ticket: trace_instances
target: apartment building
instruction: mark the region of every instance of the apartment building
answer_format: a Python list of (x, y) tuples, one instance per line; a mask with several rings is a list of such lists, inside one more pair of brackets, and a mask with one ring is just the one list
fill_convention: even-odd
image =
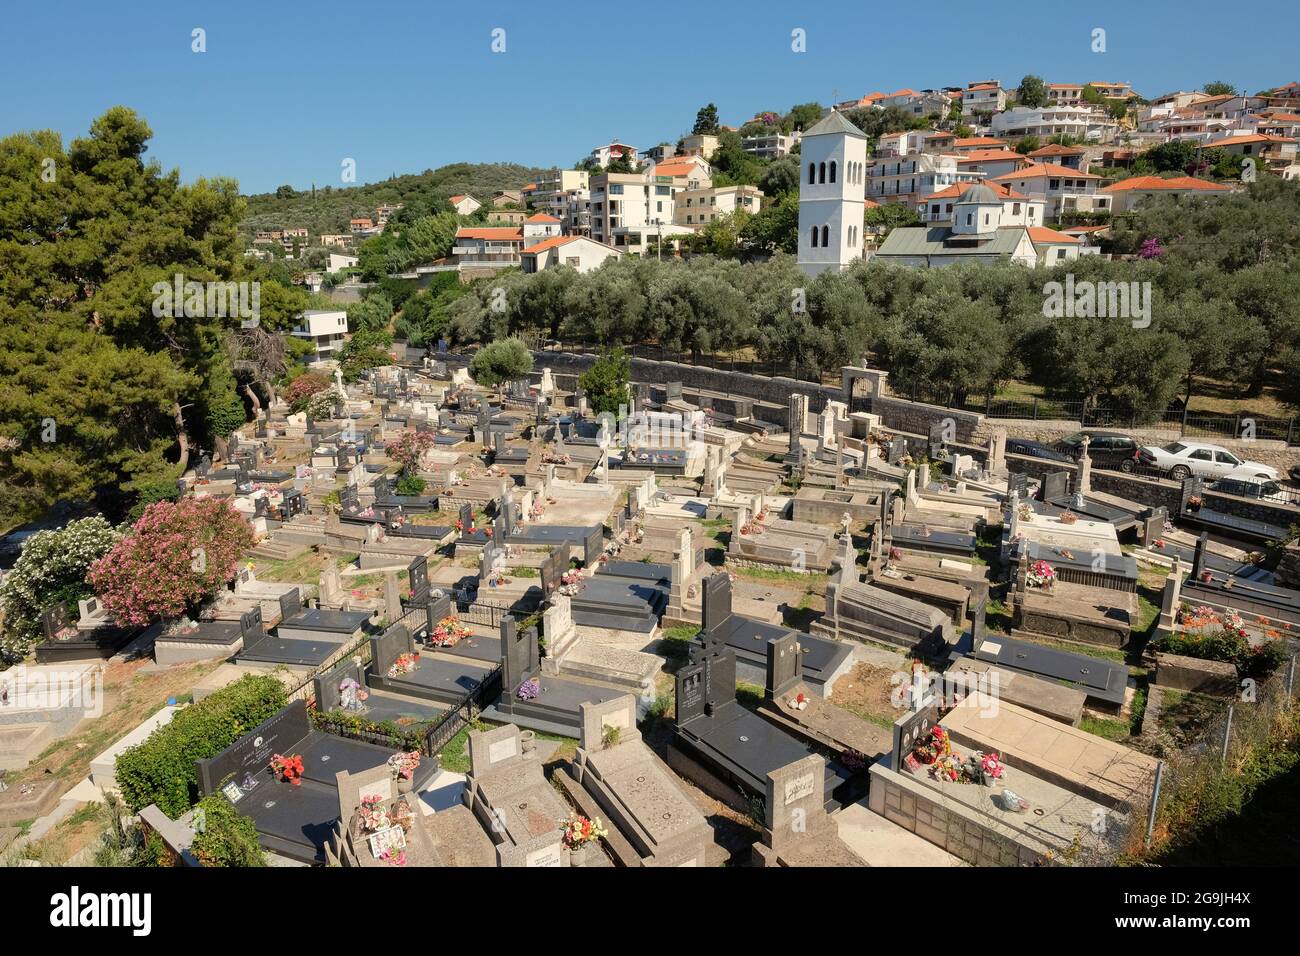
[(1066, 106), (1077, 106), (1082, 104), (1082, 98), (1083, 84), (1071, 83), (1054, 83), (1046, 85), (1049, 105)]
[(590, 179), (590, 206), (591, 238), (620, 250), (644, 247), (648, 237), (683, 234), (692, 231), (675, 225), (673, 176), (650, 176), (644, 173), (603, 173)]
[(1131, 99), (1138, 96), (1132, 89), (1131, 84), (1126, 82), (1093, 81), (1085, 85), (1090, 86), (1104, 97), (1111, 99)]
[(799, 130), (788, 136), (777, 131), (742, 138), (742, 150), (761, 159), (775, 159), (791, 154), (796, 146), (800, 141), (802, 134)]
[(1110, 142), (1118, 129), (1118, 123), (1106, 114), (1088, 107), (1057, 106), (1040, 108), (1018, 107), (999, 113), (992, 118), (991, 129), (996, 136), (1014, 139), (1026, 136), (1045, 138), (1060, 135), (1088, 142)]
[(751, 213), (759, 212), (763, 194), (757, 187), (748, 185), (710, 187), (682, 190), (675, 195), (675, 223), (679, 225), (701, 225), (706, 224), (721, 216), (741, 210)]
[(974, 150), (956, 157), (959, 170), (966, 173), (980, 173), (985, 178), (995, 177), (1024, 167), (1030, 163), (1022, 154), (1005, 148), (1001, 149)]
[(1208, 141), (1199, 145), (1198, 150), (1220, 149), (1227, 154), (1255, 160), (1259, 171), (1266, 171), (1285, 179), (1300, 179), (1300, 163), (1297, 158), (1297, 142), (1296, 138), (1246, 133)]
[(563, 232), (573, 234), (584, 234), (590, 229), (590, 195), (588, 171), (572, 169), (552, 169), (541, 175), (530, 193), (532, 208), (561, 220)]
[(677, 151), (679, 155), (690, 156), (698, 156), (707, 161), (719, 148), (720, 140), (717, 135), (709, 134), (692, 134), (683, 138)]
[(1081, 147), (1066, 146), (1058, 144), (1049, 144), (1026, 154), (1030, 161), (1041, 163), (1049, 163), (1058, 165), (1071, 169), (1087, 171), (1086, 158), (1087, 150)]
[(639, 151), (633, 146), (615, 141), (608, 144), (597, 147), (590, 152), (590, 160), (603, 168), (609, 165), (612, 159), (620, 157), (625, 158), (635, 165)]

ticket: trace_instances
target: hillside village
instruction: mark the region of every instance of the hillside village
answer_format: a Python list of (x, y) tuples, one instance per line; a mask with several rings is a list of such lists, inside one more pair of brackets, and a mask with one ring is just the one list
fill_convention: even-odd
[(567, 168), (537, 169), (528, 155), (343, 189), (293, 188), (244, 198), (207, 179), (188, 184), (142, 159), (153, 130), (131, 108), (112, 107), (66, 147), (35, 131), (0, 140), (0, 157), (38, 204), (20, 225), (0, 217), (1, 301), (15, 318), (0, 330), (0, 426), (0, 860), (8, 865), (176, 868), (1155, 867), (1296, 863), (1296, 837), (1269, 823), (1294, 809), (1300, 612), (1300, 157), (1300, 83), (1248, 94), (1219, 84), (1147, 97), (1121, 82), (1056, 83), (1029, 76), (795, 106), (727, 125), (707, 103), (689, 131), (647, 148), (611, 139)]

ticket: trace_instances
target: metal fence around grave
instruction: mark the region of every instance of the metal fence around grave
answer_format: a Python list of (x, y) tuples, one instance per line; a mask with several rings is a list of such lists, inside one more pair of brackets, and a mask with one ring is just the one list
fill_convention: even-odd
[(426, 756), (432, 757), (437, 754), (460, 732), (471, 725), (483, 708), (497, 699), (502, 691), (503, 665), (497, 665), (479, 684), (463, 695), (459, 701), (445, 712), (426, 732), (421, 752)]

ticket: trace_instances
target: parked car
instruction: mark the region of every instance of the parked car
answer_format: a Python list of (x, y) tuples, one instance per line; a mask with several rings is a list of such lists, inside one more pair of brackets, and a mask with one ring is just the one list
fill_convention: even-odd
[(1247, 477), (1221, 479), (1208, 486), (1207, 490), (1251, 498), (1281, 502), (1288, 502), (1294, 500), (1295, 492), (1289, 491), (1275, 480)]
[(1006, 453), (1021, 455), (1070, 464), (1074, 463), (1072, 459), (1044, 443), (1032, 440), (1009, 438), (1006, 443), (1005, 448)]
[(1075, 460), (1080, 457), (1083, 437), (1087, 436), (1089, 440), (1088, 454), (1095, 467), (1107, 469), (1117, 469), (1131, 473), (1139, 462), (1141, 446), (1136, 439), (1119, 432), (1085, 429), (1062, 439), (1054, 444), (1055, 449)]
[(1276, 468), (1257, 462), (1241, 459), (1221, 446), (1206, 443), (1180, 440), (1168, 444), (1162, 447), (1144, 446), (1141, 451), (1140, 463), (1166, 472), (1171, 479), (1180, 480), (1193, 475), (1214, 479), (1252, 477), (1278, 481), (1279, 474)]

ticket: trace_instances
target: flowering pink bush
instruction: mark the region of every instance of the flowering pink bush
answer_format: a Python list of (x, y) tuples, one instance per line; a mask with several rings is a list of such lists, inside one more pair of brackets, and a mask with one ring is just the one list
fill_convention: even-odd
[(149, 505), (131, 531), (90, 567), (88, 579), (108, 612), (122, 623), (143, 626), (158, 618), (177, 617), (230, 582), (236, 573), (238, 558), (255, 543), (251, 526), (229, 503), (216, 498), (188, 498), (176, 502), (162, 501)]
[(403, 475), (410, 475), (418, 470), (419, 463), (425, 452), (435, 445), (435, 435), (431, 432), (420, 432), (411, 430), (404, 433), (386, 443), (385, 450), (388, 458), (399, 463)]
[(285, 391), (283, 397), (294, 411), (301, 411), (311, 396), (328, 388), (330, 384), (328, 380), (322, 376), (312, 373), (306, 373), (293, 380)]

